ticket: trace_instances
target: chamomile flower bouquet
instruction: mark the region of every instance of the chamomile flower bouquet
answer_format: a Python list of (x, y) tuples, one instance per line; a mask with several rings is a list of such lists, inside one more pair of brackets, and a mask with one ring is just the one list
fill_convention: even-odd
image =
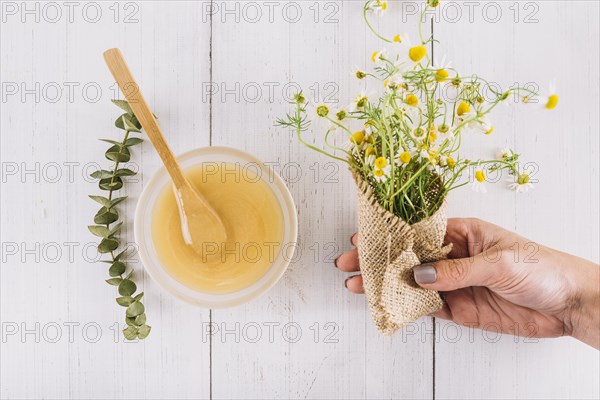
[[(405, 324), (440, 308), (442, 303), (437, 293), (419, 288), (412, 279), (412, 266), (446, 257), (451, 248), (443, 245), (446, 223), (445, 201), (450, 191), (469, 184), (477, 191), (484, 192), (488, 172), (507, 173), (510, 181), (509, 188), (525, 192), (532, 184), (528, 172), (519, 167), (519, 154), (506, 148), (493, 159), (471, 159), (460, 154), (461, 144), (473, 134), (491, 135), (495, 131), (489, 115), (499, 104), (519, 99), (521, 103), (537, 103), (548, 109), (556, 108), (559, 98), (552, 90), (544, 97), (529, 88), (513, 87), (503, 91), (496, 90), (488, 81), (476, 75), (462, 75), (448, 64), (436, 64), (427, 50), (434, 38), (423, 38), (421, 26), (425, 12), (439, 5), (439, 0), (428, 0), (419, 22), (420, 42), (412, 44), (407, 36), (400, 34), (388, 39), (373, 29), (369, 18), (384, 14), (388, 6), (385, 0), (368, 0), (363, 8), (365, 22), (372, 32), (395, 51), (377, 50), (371, 54), (372, 71), (354, 70), (355, 78), (373, 80), (380, 89), (379, 95), (358, 94), (347, 108), (334, 110), (324, 103), (310, 104), (301, 92), (295, 95), (294, 111), (276, 121), (278, 126), (293, 127), (299, 140), (309, 148), (348, 164), (359, 189), (359, 255), (365, 290), (375, 323), (383, 333), (392, 333)], [(326, 127), (322, 147), (313, 146), (303, 138), (313, 119), (322, 119)], [(331, 135), (343, 135), (344, 145), (334, 145)], [(359, 129), (350, 129), (358, 124)]]

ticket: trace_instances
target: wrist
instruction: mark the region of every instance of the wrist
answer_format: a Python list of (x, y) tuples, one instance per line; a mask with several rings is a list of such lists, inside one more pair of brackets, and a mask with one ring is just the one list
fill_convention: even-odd
[(581, 260), (585, 262), (573, 270), (577, 273), (577, 291), (563, 321), (565, 326), (565, 333), (597, 349), (600, 349), (600, 267), (588, 261)]

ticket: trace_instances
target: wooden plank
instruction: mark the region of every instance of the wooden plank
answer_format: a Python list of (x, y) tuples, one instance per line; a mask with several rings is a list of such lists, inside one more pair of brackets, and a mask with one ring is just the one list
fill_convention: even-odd
[[(226, 2), (232, 14), (216, 13), (213, 22), (213, 70), (215, 82), (222, 90), (213, 97), (213, 144), (238, 147), (256, 155), (265, 161), (280, 163), (274, 168), (286, 178), (297, 205), (300, 224), (300, 254), (280, 283), (262, 298), (234, 310), (213, 310), (213, 322), (218, 330), (213, 337), (212, 356), (213, 396), (217, 398), (372, 398), (392, 397), (425, 398), (432, 396), (432, 336), (414, 334), (384, 339), (375, 331), (363, 297), (349, 294), (343, 287), (344, 274), (334, 268), (332, 263), (335, 256), (350, 248), (349, 237), (356, 230), (355, 189), (348, 173), (344, 167), (301, 146), (292, 132), (273, 127), (273, 120), (289, 110), (288, 101), (281, 89), (291, 82), (301, 84), (308, 98), (333, 94), (339, 89), (339, 104), (332, 104), (332, 109), (349, 104), (363, 86), (352, 75), (352, 66), (370, 67), (370, 54), (382, 45), (365, 28), (362, 18), (362, 2), (279, 2), (272, 21), (267, 23), (265, 7), (262, 21), (253, 24), (249, 9), (244, 15), (244, 2)], [(399, 3), (395, 3), (382, 23), (391, 31), (400, 16)], [(306, 133), (309, 143), (321, 145), (323, 130)], [(244, 95), (243, 89), (254, 86), (261, 87), (263, 96), (256, 102), (253, 94)], [(266, 86), (271, 83), (276, 84), (273, 98), (268, 98)], [(237, 101), (232, 94), (224, 95), (223, 87), (242, 95)], [(298, 327), (303, 332), (296, 343), (292, 339)], [(256, 326), (260, 327), (261, 337), (254, 343)], [(430, 323), (424, 319), (421, 326), (427, 330)], [(273, 340), (269, 338), (269, 326), (273, 326)], [(302, 12), (293, 15), (293, 10), (299, 6)], [(297, 165), (301, 170), (300, 179), (295, 173)], [(238, 6), (239, 23), (234, 19)], [(369, 90), (381, 88), (369, 84)]]
[[(3, 338), (1, 345), (1, 398), (203, 398), (209, 395), (209, 344), (199, 338), (203, 322), (208, 320), (208, 311), (183, 304), (162, 291), (148, 278), (139, 262), (133, 264), (140, 287), (144, 290), (148, 319), (154, 330), (145, 342), (125, 343), (114, 324), (124, 322), (124, 310), (114, 302), (115, 290), (103, 282), (108, 274), (102, 265), (89, 262), (95, 251), (83, 252), (83, 247), (95, 241), (86, 230), (96, 208), (86, 195), (99, 191), (84, 175), (93, 171), (94, 163), (105, 165), (102, 154), (106, 147), (95, 139), (120, 135), (112, 124), (120, 112), (109, 101), (114, 95), (112, 79), (102, 59), (102, 52), (109, 47), (121, 47), (160, 120), (175, 151), (180, 152), (209, 143), (207, 105), (202, 99), (201, 84), (208, 79), (209, 24), (202, 23), (201, 3), (142, 2), (117, 4), (120, 13), (116, 24), (111, 2), (99, 2), (103, 15), (97, 23), (87, 22), (81, 14), (84, 3), (75, 9), (73, 23), (68, 22), (65, 7), (61, 22), (50, 23), (42, 17), (38, 24), (31, 15), (23, 24), (19, 14), (2, 23), (2, 83), (15, 82), (30, 89), (39, 81), (41, 98), (38, 103), (31, 94), (21, 101), (20, 92), (2, 102), (1, 164), (6, 168), (18, 167), (14, 175), (2, 174), (2, 245), (17, 245), (16, 253), (3, 260), (1, 271), (1, 314), (3, 333), (18, 331)], [(143, 170), (142, 174), (128, 185), (130, 200), (122, 210), (128, 218), (124, 236), (127, 242), (133, 242), (132, 218), (139, 193), (161, 163), (148, 142), (135, 153), (131, 167)], [(63, 89), (62, 97), (53, 103), (52, 85)], [(73, 102), (66, 95), (65, 81), (74, 86)], [(39, 164), (39, 171), (21, 177), (26, 169), (33, 170)], [(153, 62), (141, 64), (142, 54)], [(102, 91), (96, 102), (95, 86)], [(94, 17), (92, 6), (85, 16)], [(30, 9), (42, 3), (26, 3)], [(83, 88), (88, 85), (87, 99)]]
[[(446, 53), (454, 66), (464, 73), (476, 73), (506, 88), (516, 82), (522, 85), (532, 82), (547, 90), (550, 80), (556, 79), (560, 100), (560, 106), (553, 113), (518, 104), (510, 107), (500, 107), (493, 118), (496, 128), (491, 137), (473, 138), (467, 149), (477, 156), (485, 156), (490, 150), (512, 145), (526, 160), (536, 163), (539, 169), (535, 191), (519, 196), (505, 189), (503, 183), (492, 188), (488, 194), (478, 198), (466, 188), (452, 195), (450, 208), (452, 216), (474, 216), (489, 220), (533, 240), (598, 262), (598, 114), (598, 47), (598, 26), (593, 17), (598, 14), (598, 3), (583, 1), (546, 1), (539, 2), (483, 2), (473, 8), (473, 21), (469, 24), (467, 3), (458, 2), (461, 18), (456, 20), (447, 5), (440, 15), (445, 15), (435, 27), (436, 37), (443, 43), (436, 47), (438, 54)], [(569, 338), (534, 340), (464, 329), (457, 331), (453, 324), (441, 323), (436, 351), (436, 397), (444, 398), (598, 398), (598, 352)], [(586, 171), (585, 176), (574, 177), (579, 171)]]

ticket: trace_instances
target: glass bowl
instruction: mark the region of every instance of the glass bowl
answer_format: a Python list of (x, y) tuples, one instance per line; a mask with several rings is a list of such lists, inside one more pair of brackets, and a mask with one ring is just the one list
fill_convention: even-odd
[(164, 167), (157, 171), (142, 192), (136, 208), (134, 223), (134, 233), (140, 259), (148, 273), (158, 285), (176, 297), (195, 305), (207, 308), (223, 308), (237, 306), (250, 301), (262, 295), (278, 282), (286, 270), (295, 252), (298, 226), (295, 204), (288, 189), (283, 181), (273, 170), (251, 155), (236, 149), (225, 147), (206, 147), (189, 151), (176, 158), (184, 171), (191, 167), (204, 163), (240, 163), (258, 173), (274, 194), (281, 208), (283, 230), (282, 245), (277, 256), (268, 271), (256, 282), (242, 290), (225, 294), (216, 294), (201, 292), (185, 285), (174, 278), (161, 262), (154, 248), (152, 229), (152, 216), (158, 199), (172, 181)]

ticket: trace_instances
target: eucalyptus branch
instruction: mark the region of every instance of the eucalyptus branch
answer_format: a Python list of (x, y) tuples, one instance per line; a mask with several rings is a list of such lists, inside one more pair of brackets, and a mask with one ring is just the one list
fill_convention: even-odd
[(123, 224), (116, 206), (125, 200), (127, 196), (113, 198), (115, 193), (123, 187), (124, 183), (123, 178), (136, 175), (136, 171), (126, 168), (121, 168), (121, 164), (129, 162), (131, 155), (130, 148), (141, 143), (143, 139), (136, 137), (129, 137), (132, 132), (141, 133), (141, 125), (126, 101), (118, 100), (112, 100), (115, 104), (125, 111), (115, 122), (116, 127), (126, 132), (121, 142), (110, 139), (99, 139), (112, 145), (105, 153), (106, 158), (114, 163), (111, 169), (95, 171), (91, 177), (99, 180), (99, 188), (107, 192), (107, 196), (90, 195), (89, 197), (102, 206), (94, 217), (94, 225), (87, 226), (90, 232), (101, 239), (98, 248), (98, 253), (111, 257), (100, 261), (111, 265), (108, 271), (110, 278), (105, 281), (110, 285), (117, 286), (120, 297), (115, 298), (118, 305), (126, 307), (125, 320), (127, 327), (122, 331), (126, 340), (143, 339), (149, 335), (151, 328), (146, 322), (145, 308), (141, 300), (144, 294), (143, 292), (136, 294), (137, 286), (131, 278), (133, 271), (129, 271), (125, 262), (126, 249), (117, 252), (121, 244), (119, 235)]

